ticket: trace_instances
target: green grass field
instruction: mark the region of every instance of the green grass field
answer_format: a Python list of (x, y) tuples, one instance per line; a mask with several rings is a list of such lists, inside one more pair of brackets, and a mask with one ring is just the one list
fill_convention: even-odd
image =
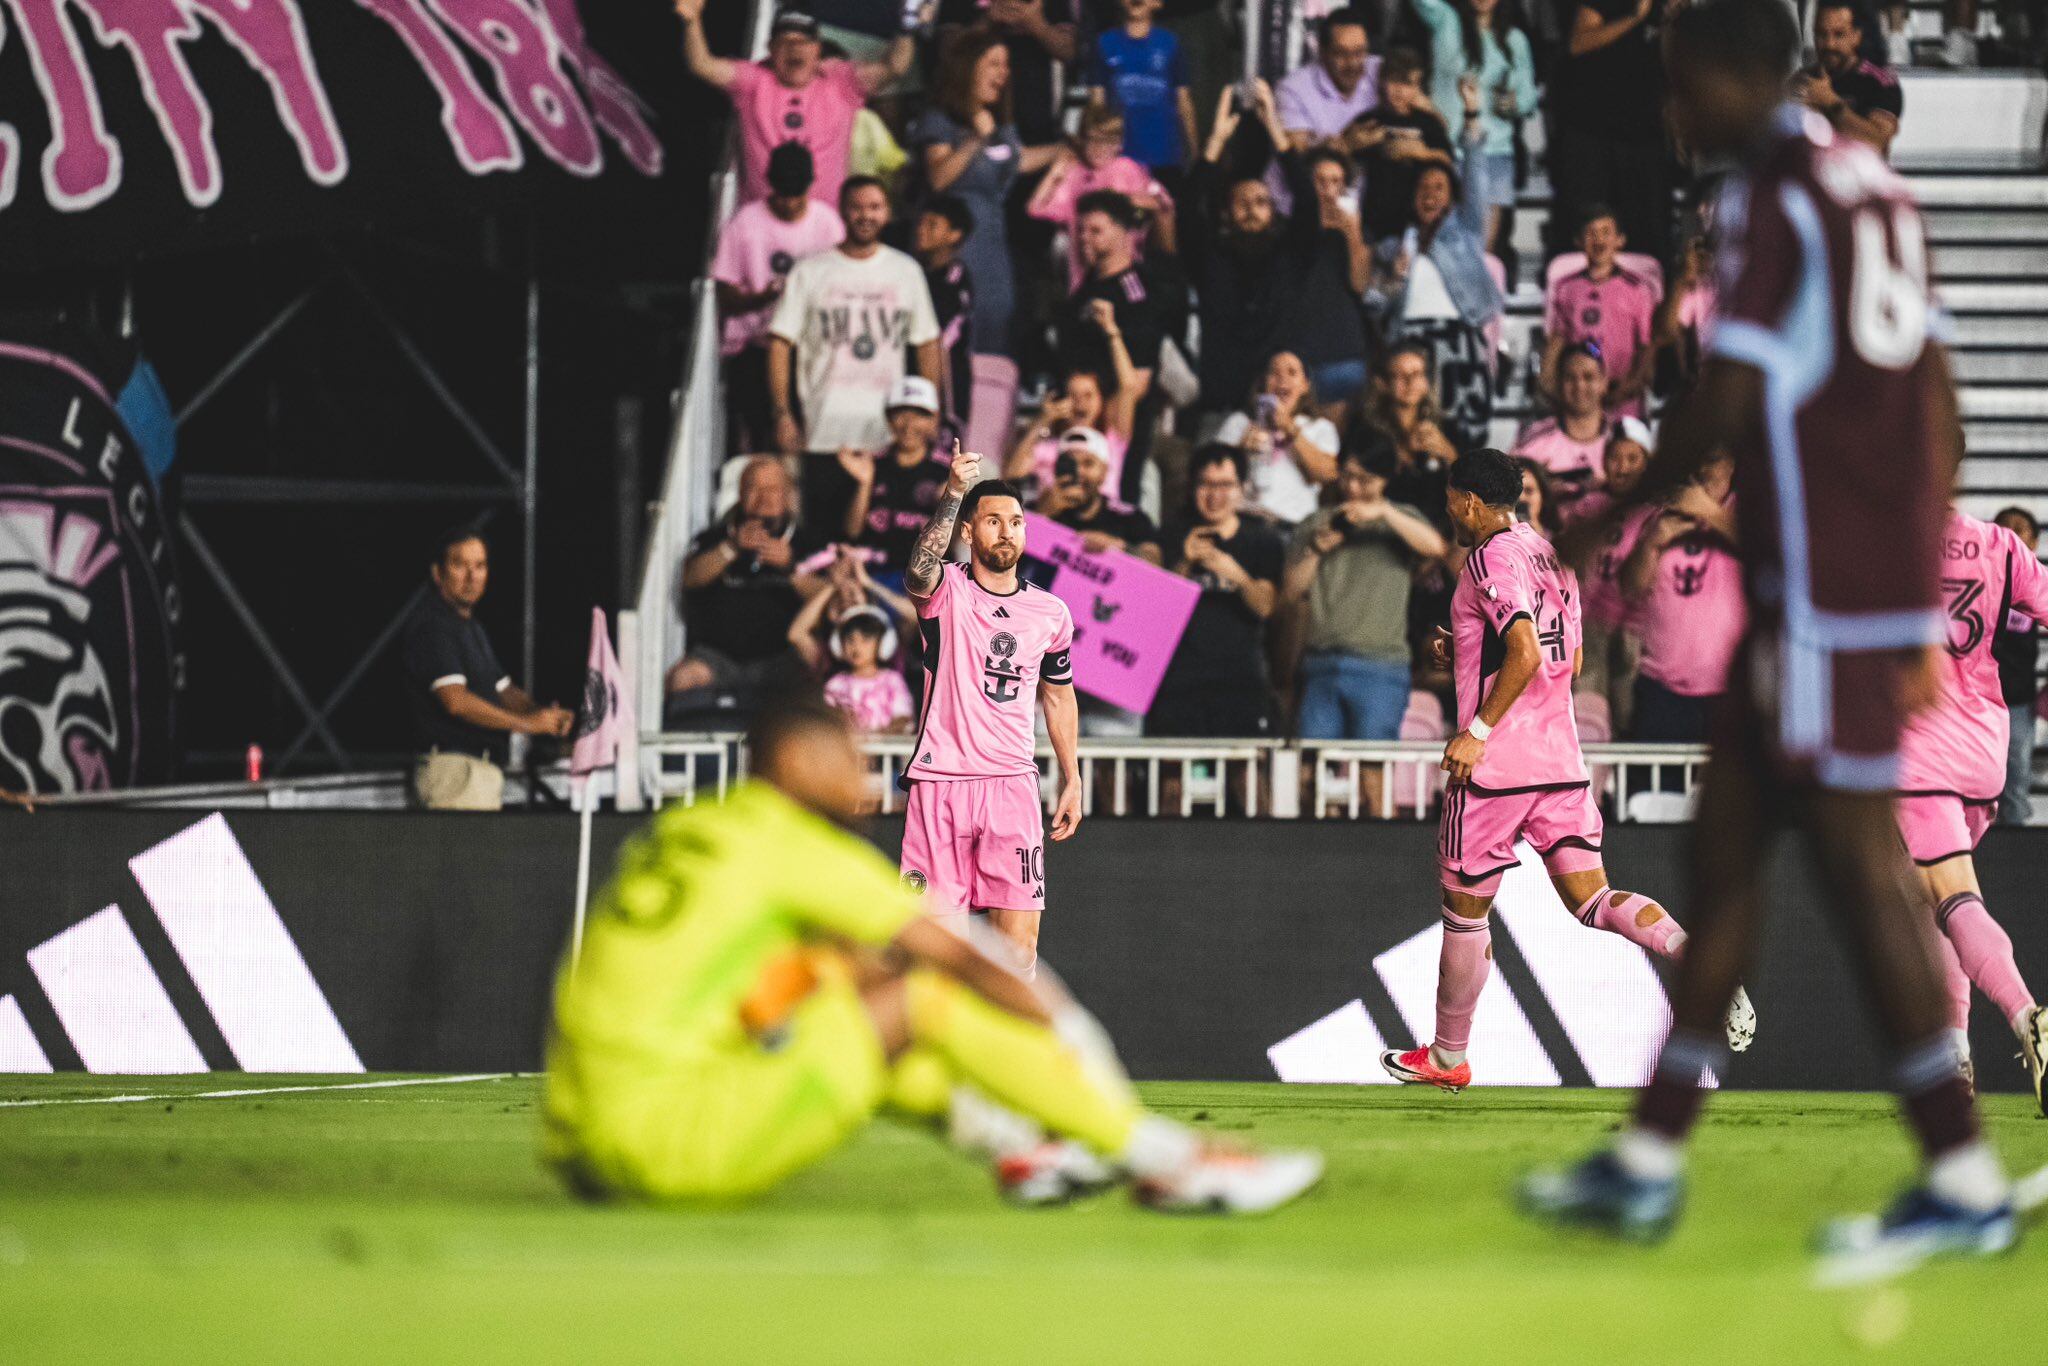
[[(61, 1078), (0, 1080), (0, 1101), (148, 1094), (142, 1103), (10, 1105), (0, 1109), (0, 1361), (550, 1360), (980, 1362), (1294, 1361), (1571, 1362), (2041, 1361), (2048, 1230), (1999, 1262), (1933, 1267), (1889, 1290), (1813, 1291), (1804, 1241), (1817, 1219), (1882, 1202), (1910, 1163), (1887, 1097), (1734, 1093), (1717, 1099), (1697, 1147), (1691, 1216), (1671, 1243), (1648, 1251), (1555, 1237), (1516, 1219), (1502, 1193), (1523, 1166), (1583, 1150), (1623, 1113), (1616, 1093), (1492, 1091), (1453, 1097), (1377, 1088), (1162, 1083), (1144, 1089), (1167, 1112), (1257, 1143), (1320, 1145), (1332, 1156), (1328, 1181), (1302, 1204), (1260, 1221), (1168, 1218), (1134, 1209), (1119, 1195), (1056, 1211), (1013, 1211), (997, 1204), (987, 1180), (923, 1134), (879, 1123), (842, 1153), (756, 1206), (705, 1210), (605, 1209), (572, 1205), (534, 1163), (534, 1078), (197, 1099), (200, 1091), (339, 1080), (210, 1076), (172, 1080)], [(1990, 1122), (2015, 1168), (2048, 1162), (2048, 1122), (2029, 1117), (2031, 1097), (1990, 1099)]]

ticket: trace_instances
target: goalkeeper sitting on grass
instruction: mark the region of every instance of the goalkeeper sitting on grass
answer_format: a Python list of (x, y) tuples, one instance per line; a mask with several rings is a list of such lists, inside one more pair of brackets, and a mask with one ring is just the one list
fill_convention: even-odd
[(1099, 1025), (1044, 973), (1032, 983), (934, 922), (888, 860), (848, 829), (867, 792), (866, 771), (841, 715), (818, 700), (771, 705), (749, 735), (755, 777), (721, 804), (667, 810), (624, 850), (615, 879), (596, 899), (578, 967), (563, 970), (556, 992), (545, 1101), (544, 1155), (577, 1193), (594, 1198), (734, 1198), (765, 1191), (830, 1152), (881, 1109), (943, 1130), (955, 1146), (993, 1165), (1001, 1191), (1021, 1203), (1052, 1203), (1128, 1178), (1139, 1201), (1157, 1209), (1249, 1213), (1278, 1207), (1313, 1185), (1323, 1169), (1319, 1155), (1225, 1150), (1140, 1106)]

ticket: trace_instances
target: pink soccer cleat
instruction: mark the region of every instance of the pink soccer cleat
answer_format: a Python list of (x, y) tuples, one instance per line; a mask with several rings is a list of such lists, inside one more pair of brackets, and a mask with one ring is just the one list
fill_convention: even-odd
[(1470, 1063), (1462, 1062), (1451, 1068), (1443, 1068), (1434, 1062), (1430, 1049), (1425, 1046), (1403, 1053), (1390, 1050), (1381, 1054), (1382, 1067), (1397, 1081), (1406, 1084), (1430, 1084), (1455, 1095), (1471, 1084)]

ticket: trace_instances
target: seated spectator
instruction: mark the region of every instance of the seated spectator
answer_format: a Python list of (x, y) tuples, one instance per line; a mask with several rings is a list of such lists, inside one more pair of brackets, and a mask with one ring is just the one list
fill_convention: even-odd
[[(1485, 329), (1505, 311), (1502, 296), (1486, 265), (1483, 236), (1489, 166), (1485, 156), (1467, 155), (1461, 178), (1442, 166), (1425, 166), (1417, 179), (1411, 224), (1401, 237), (1384, 239), (1377, 248), (1375, 276), (1366, 301), (1382, 319), (1386, 338), (1427, 346), (1447, 434), (1460, 450), (1484, 446), (1492, 412), (1493, 358)], [(1463, 83), (1464, 127), (1461, 143), (1469, 152), (1481, 146), (1484, 135), (1478, 116), (1479, 88), (1469, 79)]]
[(1083, 426), (1071, 426), (1061, 435), (1052, 480), (1038, 500), (1034, 511), (1082, 534), (1083, 548), (1093, 555), (1120, 550), (1159, 565), (1163, 557), (1157, 530), (1142, 511), (1117, 507), (1102, 493), (1111, 470), (1108, 446), (1103, 434)]
[(1019, 137), (1027, 144), (1051, 143), (1061, 136), (1060, 101), (1064, 84), (1061, 73), (1081, 56), (1077, 0), (939, 0), (936, 17), (942, 48), (962, 30), (979, 26), (993, 32), (1007, 54), (1012, 94), (1011, 115)]
[(1340, 440), (1337, 425), (1321, 415), (1301, 358), (1282, 350), (1270, 359), (1262, 382), (1250, 397), (1249, 410), (1230, 414), (1216, 432), (1214, 441), (1238, 447), (1245, 453), (1248, 466), (1247, 508), (1291, 527), (1315, 513), (1322, 489), (1337, 477)]
[(1567, 6), (1569, 33), (1566, 50), (1549, 75), (1546, 98), (1553, 134), (1547, 155), (1553, 195), (1548, 246), (1553, 255), (1566, 249), (1567, 237), (1590, 205), (1611, 205), (1623, 233), (1642, 251), (1661, 261), (1668, 257), (1671, 243), (1672, 163), (1663, 113), (1664, 87), (1659, 29), (1667, 6), (1652, 0), (1573, 0)]
[(1546, 393), (1556, 394), (1558, 361), (1567, 345), (1591, 343), (1608, 377), (1607, 407), (1622, 415), (1643, 417), (1642, 399), (1654, 374), (1655, 348), (1652, 344), (1655, 316), (1663, 295), (1657, 282), (1626, 269), (1616, 259), (1628, 242), (1612, 212), (1602, 205), (1587, 210), (1579, 241), (1587, 263), (1581, 270), (1560, 277), (1546, 290), (1546, 338), (1541, 383)]
[[(1613, 735), (1629, 734), (1641, 643), (1629, 622), (1629, 609), (1620, 584), (1620, 573), (1643, 521), (1638, 519), (1614, 525), (1582, 574), (1583, 648), (1581, 672), (1574, 682), (1574, 692), (1603, 698)], [(1649, 461), (1651, 434), (1637, 419), (1621, 419), (1614, 427), (1604, 451), (1602, 487), (1581, 497), (1566, 514), (1569, 521), (1595, 516), (1634, 492)]]
[(1365, 177), (1359, 212), (1365, 228), (1374, 241), (1399, 234), (1409, 220), (1414, 201), (1416, 181), (1425, 165), (1453, 166), (1453, 146), (1441, 115), (1431, 108), (1422, 88), (1427, 65), (1413, 49), (1399, 48), (1389, 51), (1380, 68), (1380, 98), (1376, 106), (1346, 129), (1341, 142), (1357, 159)]
[(1702, 230), (1688, 235), (1673, 266), (1669, 289), (1659, 306), (1653, 326), (1653, 341), (1657, 349), (1656, 380), (1659, 391), (1670, 396), (1684, 392), (1697, 378), (1711, 334), (1718, 299), (1710, 241)]
[(1598, 486), (1610, 425), (1603, 403), (1609, 386), (1605, 370), (1591, 345), (1577, 342), (1562, 349), (1555, 363), (1557, 417), (1538, 420), (1523, 430), (1511, 454), (1544, 470), (1561, 503), (1569, 504)]
[(1620, 582), (1642, 645), (1634, 696), (1632, 739), (1645, 742), (1704, 744), (1713, 701), (1727, 688), (1728, 674), (1746, 619), (1732, 499), (1733, 459), (1715, 460), (1665, 508), (1646, 508), (1634, 521), (1636, 542), (1622, 568)]
[(883, 62), (823, 61), (817, 20), (794, 9), (782, 12), (773, 23), (766, 62), (725, 59), (710, 53), (701, 22), (706, 0), (674, 0), (685, 25), (685, 60), (694, 75), (731, 96), (740, 138), (741, 201), (765, 199), (772, 191), (767, 179), (768, 160), (774, 147), (793, 140), (810, 150), (816, 169), (813, 195), (829, 203), (837, 202), (846, 177), (855, 117), (869, 95), (909, 72), (914, 56), (913, 34), (904, 31), (891, 43)]
[(816, 528), (841, 526), (853, 488), (837, 460), (839, 449), (876, 450), (890, 438), (883, 407), (906, 370), (906, 346), (915, 353), (917, 372), (936, 385), (940, 379), (939, 331), (923, 271), (914, 259), (880, 242), (891, 208), (880, 183), (855, 177), (843, 185), (840, 208), (847, 235), (837, 248), (802, 260), (793, 267), (771, 321), (767, 362), (777, 450), (803, 459), (803, 522)]
[[(1124, 507), (1120, 492), (1135, 411), (1133, 384), (1126, 379), (1110, 389), (1095, 371), (1076, 369), (1064, 376), (1061, 394), (1046, 398), (1040, 409), (1041, 424), (1021, 435), (1004, 462), (1002, 477), (1032, 496), (1052, 486), (1063, 435), (1078, 428), (1091, 431), (1103, 438), (1107, 497)], [(1128, 372), (1129, 356), (1118, 335), (1111, 347), (1113, 361)], [(1109, 305), (1098, 300), (1096, 312), (1100, 318)]]
[(940, 429), (936, 388), (920, 376), (905, 376), (889, 396), (886, 415), (892, 440), (879, 452), (844, 448), (837, 454), (841, 465), (856, 487), (846, 513), (844, 532), (850, 543), (877, 553), (881, 577), (900, 582), (917, 538), (930, 519), (948, 475), (948, 463), (933, 449)]
[[(1121, 113), (1099, 104), (1092, 104), (1083, 112), (1079, 134), (1071, 145), (1062, 144), (1029, 201), (1026, 209), (1033, 217), (1053, 224), (1068, 235), (1068, 291), (1078, 289), (1085, 277), (1081, 257), (1073, 243), (1077, 230), (1078, 205), (1085, 196), (1103, 190), (1121, 193), (1143, 214), (1172, 216), (1172, 199), (1150, 170), (1123, 154), (1124, 120)], [(1141, 231), (1133, 235), (1133, 250), (1141, 257), (1146, 235)]]
[(1899, 131), (1904, 95), (1896, 73), (1865, 59), (1862, 53), (1866, 27), (1860, 5), (1853, 0), (1819, 0), (1812, 17), (1816, 61), (1795, 75), (1790, 88), (1795, 99), (1822, 115), (1837, 131), (1866, 143), (1885, 156)]
[[(2003, 697), (2010, 715), (2009, 741), (2006, 776), (1999, 803), (1998, 820), (2003, 825), (2026, 825), (2031, 819), (2034, 753), (2037, 734), (2037, 706), (2040, 695), (2039, 665), (2042, 625), (2020, 614), (2009, 611), (2003, 629), (1994, 636), (1992, 651), (1998, 667)], [(1993, 521), (2015, 533), (2030, 552), (2038, 551), (2039, 525), (2028, 509), (2012, 506), (1998, 512)]]
[(1265, 623), (1274, 611), (1285, 561), (1284, 543), (1265, 521), (1240, 516), (1245, 470), (1244, 453), (1232, 447), (1209, 443), (1191, 457), (1191, 501), (1183, 522), (1169, 527), (1164, 538), (1167, 567), (1201, 586), (1201, 597), (1167, 669), (1144, 726), (1147, 735), (1189, 737), (1250, 737), (1271, 734), (1273, 714), (1263, 639)]
[(1485, 240), (1490, 251), (1500, 246), (1500, 219), (1515, 203), (1515, 146), (1518, 121), (1537, 112), (1538, 93), (1529, 38), (1505, 0), (1408, 0), (1430, 33), (1429, 97), (1436, 109), (1446, 111), (1459, 107), (1459, 82), (1468, 72), (1475, 75), (1482, 92), (1483, 154), (1490, 159)]
[(683, 617), (688, 630), (689, 652), (668, 671), (666, 718), (715, 707), (749, 710), (762, 695), (802, 678), (802, 662), (789, 646), (787, 633), (805, 598), (822, 587), (813, 576), (798, 573), (798, 559), (810, 546), (799, 538), (794, 487), (781, 461), (768, 455), (750, 459), (741, 476), (739, 500), (724, 517), (698, 535), (682, 568)]
[(1442, 428), (1443, 416), (1430, 374), (1430, 354), (1420, 345), (1402, 344), (1387, 354), (1348, 445), (1361, 448), (1382, 441), (1392, 446), (1396, 456), (1396, 470), (1390, 478), (1389, 498), (1420, 508), (1442, 529), (1448, 527), (1448, 513), (1443, 511), (1449, 467), (1459, 455)]
[(1343, 456), (1336, 507), (1318, 511), (1296, 531), (1284, 587), (1284, 601), (1308, 604), (1298, 728), (1301, 739), (1397, 740), (1412, 686), (1407, 628), (1411, 586), (1417, 567), (1446, 553), (1446, 541), (1419, 509), (1388, 500), (1388, 480), (1398, 467), (1392, 448), (1384, 444)]
[(1035, 174), (1050, 164), (1057, 150), (1054, 145), (1025, 146), (1008, 117), (1011, 72), (1009, 50), (995, 30), (976, 27), (952, 38), (937, 66), (931, 105), (911, 124), (910, 141), (921, 153), (925, 182), (932, 192), (953, 194), (965, 203), (978, 229), (961, 248), (962, 258), (974, 282), (972, 337), (976, 353), (1008, 358), (1016, 353), (1012, 322), (1017, 312), (1004, 200), (1018, 176)]
[(774, 440), (766, 370), (767, 338), (772, 313), (795, 261), (836, 247), (845, 235), (837, 210), (808, 196), (814, 179), (811, 154), (802, 144), (785, 142), (770, 154), (767, 172), (769, 198), (741, 205), (721, 231), (710, 269), (722, 323), (721, 341), (733, 452), (756, 452), (772, 448)]
[(941, 412), (963, 431), (970, 420), (974, 384), (972, 370), (974, 281), (961, 255), (961, 247), (975, 232), (973, 213), (957, 195), (930, 195), (918, 217), (913, 244), (916, 257), (923, 267), (940, 335), (941, 363)]
[[(1317, 60), (1283, 78), (1275, 91), (1278, 121), (1285, 133), (1273, 143), (1276, 149), (1306, 152), (1311, 146), (1339, 138), (1348, 127), (1377, 104), (1379, 90), (1378, 59), (1370, 57), (1366, 18), (1362, 10), (1342, 7), (1323, 16), (1317, 27)], [(1292, 210), (1295, 195), (1276, 168), (1267, 178), (1268, 188), (1282, 213)]]
[[(1312, 174), (1303, 156), (1288, 149), (1279, 160), (1298, 190), (1292, 214), (1278, 218), (1268, 187), (1253, 175), (1232, 177), (1223, 160), (1243, 121), (1232, 91), (1226, 91), (1217, 109), (1212, 134), (1193, 176), (1190, 207), (1181, 217), (1180, 245), (1189, 276), (1199, 288), (1202, 336), (1200, 380), (1203, 407), (1213, 412), (1235, 407), (1258, 382), (1270, 355), (1285, 350), (1301, 358), (1316, 393), (1345, 399), (1362, 389), (1366, 375), (1367, 337), (1357, 298), (1365, 262), (1341, 219), (1333, 228), (1325, 201), (1312, 192)], [(1273, 139), (1285, 143), (1270, 87), (1255, 85), (1255, 112)]]
[(1121, 111), (1124, 117), (1124, 154), (1156, 177), (1177, 180), (1198, 141), (1194, 106), (1178, 36), (1154, 22), (1162, 0), (1117, 0), (1123, 21), (1119, 27), (1106, 29), (1096, 39), (1091, 70), (1092, 103)]
[(838, 618), (832, 634), (832, 652), (842, 666), (824, 682), (825, 699), (848, 716), (858, 731), (868, 734), (908, 734), (913, 730), (914, 703), (902, 671), (892, 667), (900, 636), (884, 610), (868, 604), (850, 609)]

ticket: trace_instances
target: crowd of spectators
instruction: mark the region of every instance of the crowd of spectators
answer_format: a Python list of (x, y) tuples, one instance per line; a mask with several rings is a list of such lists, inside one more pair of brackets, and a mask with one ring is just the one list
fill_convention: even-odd
[[(764, 61), (715, 57), (702, 37), (702, 0), (678, 0), (692, 70), (734, 100), (744, 202), (714, 254), (736, 477), (725, 480), (731, 507), (695, 544), (681, 575), (692, 650), (671, 672), (670, 722), (688, 725), (784, 675), (838, 673), (833, 695), (873, 730), (901, 729), (913, 699), (879, 678), (911, 676), (917, 636), (894, 591), (958, 440), (989, 454), (1037, 512), (1080, 532), (1089, 551), (1129, 553), (1199, 585), (1198, 605), (1145, 717), (1094, 709), (1083, 726), (1167, 735), (1380, 740), (1440, 731), (1450, 681), (1427, 660), (1464, 558), (1444, 518), (1445, 470), (1463, 449), (1509, 447), (1526, 467), (1524, 517), (1549, 534), (1632, 490), (1652, 456), (1657, 414), (1691, 382), (1714, 322), (1713, 238), (1703, 181), (1665, 134), (1659, 37), (1671, 0), (1396, 0), (1365, 9), (1313, 7), (1302, 64), (1278, 81), (1233, 81), (1218, 0), (840, 0), (778, 14)], [(1628, 522), (1588, 570), (1581, 723), (1589, 738), (1698, 741), (1742, 623), (1725, 465)], [(1786, 96), (1885, 154), (1904, 112), (1887, 45), (1895, 26), (1846, 0), (1821, 0), (1811, 14), (1813, 56)], [(1505, 359), (1507, 302), (1542, 294), (1524, 373)], [(1514, 213), (1529, 198), (1547, 204), (1541, 259), (1516, 260)]]

